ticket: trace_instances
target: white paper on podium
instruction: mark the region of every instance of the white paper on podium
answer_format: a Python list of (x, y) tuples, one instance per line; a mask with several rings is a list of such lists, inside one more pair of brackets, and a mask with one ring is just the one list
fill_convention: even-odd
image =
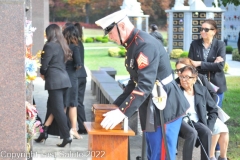
[(124, 132), (128, 132), (128, 117), (124, 118), (123, 124), (124, 123), (123, 125), (125, 126), (123, 126)]

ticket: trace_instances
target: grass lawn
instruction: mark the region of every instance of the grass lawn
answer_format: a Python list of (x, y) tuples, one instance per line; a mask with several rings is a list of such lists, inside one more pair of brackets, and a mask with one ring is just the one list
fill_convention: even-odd
[(227, 77), (227, 84), (228, 90), (224, 93), (223, 110), (231, 117), (226, 123), (229, 129), (230, 137), (230, 139), (228, 151), (228, 157), (232, 160), (239, 160), (240, 158), (240, 97), (239, 99), (240, 93), (240, 76), (236, 77)]

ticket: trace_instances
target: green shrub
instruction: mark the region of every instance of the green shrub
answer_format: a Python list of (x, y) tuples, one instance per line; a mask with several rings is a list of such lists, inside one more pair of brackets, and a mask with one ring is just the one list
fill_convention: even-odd
[(104, 43), (108, 43), (108, 39), (102, 39), (101, 42)]
[(120, 48), (120, 51), (118, 53), (121, 57), (125, 57), (126, 55), (127, 50), (123, 47), (122, 46), (118, 47)]
[(164, 39), (163, 42), (163, 46), (167, 47), (168, 43), (167, 39)]
[(103, 38), (101, 37), (97, 37), (95, 38), (97, 42), (101, 42)]
[(112, 47), (108, 49), (108, 55), (111, 57), (118, 57), (119, 55), (119, 51), (122, 50), (118, 47)]
[(233, 49), (232, 46), (226, 46), (226, 53), (232, 53)]
[(103, 39), (108, 39), (109, 40), (108, 36), (104, 36), (104, 37), (101, 38)]
[(95, 40), (91, 37), (87, 37), (85, 40), (85, 43), (93, 43), (94, 41)]
[(229, 69), (229, 66), (227, 62), (225, 62), (225, 64), (224, 69), (223, 69), (225, 73), (227, 73)]
[(181, 57), (180, 56), (183, 52), (183, 50), (181, 49), (173, 49), (170, 54), (170, 57), (173, 58), (177, 59)]
[(188, 51), (183, 51), (180, 56), (180, 58), (187, 58), (189, 53)]
[(232, 60), (236, 61), (240, 61), (240, 55), (238, 51), (238, 49), (234, 49), (232, 53)]

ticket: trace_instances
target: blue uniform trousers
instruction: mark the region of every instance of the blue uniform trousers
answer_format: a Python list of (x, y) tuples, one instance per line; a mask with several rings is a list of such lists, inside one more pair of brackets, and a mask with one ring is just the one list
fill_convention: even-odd
[[(161, 131), (161, 127), (158, 127), (156, 131), (157, 132), (145, 132), (147, 145), (147, 156), (148, 160), (165, 160), (166, 158), (165, 148), (164, 145)], [(167, 143), (170, 156), (170, 158), (171, 160), (175, 160), (176, 154), (176, 149), (178, 137), (179, 132), (182, 121), (182, 117), (181, 117), (170, 123), (164, 125), (165, 129)]]

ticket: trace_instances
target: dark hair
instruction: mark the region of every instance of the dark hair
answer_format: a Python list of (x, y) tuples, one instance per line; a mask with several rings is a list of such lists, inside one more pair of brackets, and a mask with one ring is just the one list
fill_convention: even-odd
[(219, 34), (218, 33), (218, 28), (216, 23), (217, 22), (212, 19), (205, 19), (203, 23), (206, 23), (212, 26), (214, 28), (211, 28), (216, 30), (216, 34), (215, 35)]
[(83, 32), (82, 27), (80, 23), (76, 23), (73, 25), (77, 28), (79, 35), (79, 37), (77, 37), (81, 40), (79, 41), (83, 41)]
[(186, 65), (188, 66), (186, 66), (181, 69), (181, 73), (187, 70), (191, 71), (192, 74), (196, 76), (198, 75), (198, 72), (194, 66)]
[(153, 32), (154, 31), (158, 29), (157, 25), (155, 24), (151, 24), (151, 28)]
[(66, 41), (63, 36), (60, 28), (57, 24), (51, 24), (46, 28), (46, 32), (47, 42), (55, 42), (60, 44), (64, 52), (65, 60), (65, 62), (72, 59), (72, 54), (70, 49), (66, 42)]
[(77, 45), (78, 45), (78, 38), (79, 36), (78, 31), (75, 26), (70, 26), (66, 28), (65, 28), (63, 32), (63, 34), (68, 44), (72, 44), (70, 43)]

